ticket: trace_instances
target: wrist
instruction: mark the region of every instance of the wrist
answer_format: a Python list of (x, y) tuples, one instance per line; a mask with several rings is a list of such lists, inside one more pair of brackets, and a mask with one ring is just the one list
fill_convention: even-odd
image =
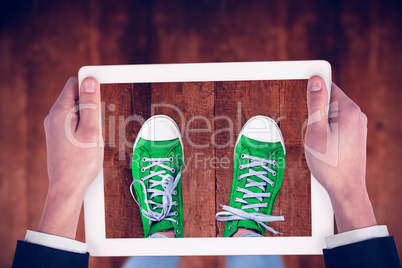
[(88, 176), (76, 174), (73, 174), (71, 171), (64, 174), (49, 174), (49, 185), (47, 198), (68, 199), (83, 200), (86, 190), (88, 187), (87, 181)]
[(37, 231), (44, 233), (55, 235), (72, 239), (76, 239), (75, 238), (79, 215), (81, 210), (83, 199), (83, 194), (76, 192), (64, 191), (60, 189), (53, 188), (49, 188), (43, 212)]
[(54, 183), (49, 185), (47, 196), (46, 200), (51, 200), (60, 202), (71, 202), (75, 201), (78, 202), (82, 202), (84, 198), (85, 192), (85, 190), (83, 190), (79, 187), (72, 187), (68, 185), (64, 184), (56, 184)]
[(367, 191), (365, 187), (360, 189), (352, 187), (354, 191), (333, 192), (329, 193), (333, 208), (338, 231), (340, 233), (353, 230), (377, 225), (372, 205), (369, 199)]

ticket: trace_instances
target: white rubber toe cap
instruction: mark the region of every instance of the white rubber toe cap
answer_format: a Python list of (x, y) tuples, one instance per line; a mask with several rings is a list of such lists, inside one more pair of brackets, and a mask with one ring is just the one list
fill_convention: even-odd
[(259, 141), (272, 143), (281, 142), (284, 149), (285, 149), (284, 141), (280, 130), (278, 126), (275, 121), (268, 117), (264, 116), (255, 116), (248, 120), (242, 129), (239, 135), (237, 142), (238, 142), (242, 134), (243, 135), (248, 138)]
[(140, 137), (146, 140), (157, 141), (161, 141), (172, 140), (181, 137), (180, 132), (176, 124), (173, 119), (167, 116), (162, 115), (158, 115), (150, 118), (144, 123), (137, 137)]

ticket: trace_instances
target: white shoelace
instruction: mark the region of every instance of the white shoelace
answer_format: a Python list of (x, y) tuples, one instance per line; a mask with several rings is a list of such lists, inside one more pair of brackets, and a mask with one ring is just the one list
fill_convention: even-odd
[[(227, 211), (219, 212), (216, 215), (216, 219), (220, 221), (247, 220), (251, 220), (258, 223), (271, 232), (275, 234), (282, 234), (276, 231), (271, 227), (267, 226), (264, 222), (284, 221), (284, 216), (277, 216), (267, 215), (258, 211), (262, 207), (267, 207), (269, 203), (263, 203), (263, 198), (271, 196), (271, 193), (265, 193), (265, 190), (269, 183), (270, 187), (274, 187), (274, 182), (264, 175), (271, 173), (274, 177), (277, 173), (266, 165), (276, 165), (276, 160), (269, 160), (244, 154), (241, 155), (242, 160), (243, 159), (249, 159), (251, 163), (239, 165), (239, 169), (249, 168), (249, 172), (238, 176), (238, 181), (244, 178), (248, 178), (244, 188), (237, 187), (236, 191), (244, 193), (243, 198), (235, 198), (234, 202), (239, 202), (245, 204), (239, 209), (224, 205), (221, 205), (222, 209)], [(261, 203), (251, 204), (243, 199), (254, 198), (258, 199)], [(246, 188), (257, 187), (261, 189), (263, 193), (254, 193)], [(254, 167), (262, 167), (266, 171), (257, 171), (250, 169)], [(258, 182), (249, 178), (255, 176), (264, 181)], [(255, 213), (242, 211), (246, 209), (255, 209)]]
[[(174, 179), (172, 175), (165, 173), (168, 169), (172, 174), (176, 170), (163, 164), (166, 162), (173, 162), (173, 157), (167, 158), (149, 158), (143, 157), (142, 162), (150, 162), (150, 165), (141, 169), (144, 173), (146, 170), (156, 166), (163, 168), (163, 169), (156, 172), (151, 170), (150, 174), (138, 180), (134, 180), (132, 184), (130, 184), (130, 191), (132, 196), (142, 211), (142, 215), (152, 221), (168, 220), (178, 224), (178, 223), (175, 219), (169, 218), (172, 216), (178, 216), (178, 211), (170, 212), (172, 206), (177, 206), (177, 201), (172, 201), (172, 195), (176, 195), (178, 193), (175, 189), (179, 182), (181, 175), (181, 169)], [(147, 208), (146, 210), (140, 206), (132, 190), (134, 183), (138, 183), (142, 186), (145, 196), (145, 203)], [(152, 199), (157, 196), (162, 196), (162, 203), (155, 203)], [(149, 180), (150, 185), (147, 190), (144, 181)], [(158, 176), (162, 179), (160, 180), (154, 180), (151, 178)], [(162, 186), (163, 191), (154, 188), (158, 186)], [(161, 212), (155, 212), (154, 210), (158, 209), (161, 208)], [(147, 193), (151, 193), (151, 194), (148, 200)]]

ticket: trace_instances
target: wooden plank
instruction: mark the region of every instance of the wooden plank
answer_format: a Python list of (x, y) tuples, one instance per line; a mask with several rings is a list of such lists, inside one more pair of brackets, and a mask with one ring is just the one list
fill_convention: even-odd
[[(338, 27), (337, 21), (340, 2), (318, 1), (309, 1), (303, 2), (292, 0), (286, 1), (276, 1), (278, 5), (276, 16), (278, 23), (276, 30), (281, 38), (278, 49), (281, 54), (280, 60), (309, 60), (324, 59), (329, 60), (335, 70), (337, 66), (339, 52), (338, 51), (339, 41), (334, 33), (337, 32), (342, 32)], [(286, 267), (298, 268), (305, 267), (316, 268), (324, 266), (323, 256), (283, 256)], [(298, 159), (293, 159), (301, 166), (302, 160)], [(291, 158), (290, 153), (287, 159)], [(286, 126), (286, 120), (283, 121)], [(287, 173), (292, 170), (286, 170)]]
[(91, 257), (91, 255), (89, 259), (89, 263), (88, 267), (90, 268), (92, 267), (107, 268), (119, 268), (123, 266), (127, 259), (127, 257)]
[(27, 137), (26, 92), (28, 86), (23, 74), (17, 71), (23, 66), (24, 58), (13, 48), (19, 44), (13, 38), (14, 34), (5, 32), (0, 36), (0, 56), (2, 63), (0, 67), (0, 120), (1, 124), (0, 131), (0, 209), (1, 213), (0, 220), (0, 242), (3, 248), (0, 252), (0, 267), (11, 267), (17, 238), (22, 240), (25, 234), (28, 222), (27, 211), (27, 183), (26, 178), (27, 174), (26, 165), (28, 160), (26, 143)]
[[(88, 2), (71, 1), (67, 3), (28, 7), (21, 11), (15, 9), (8, 17), (13, 18), (1, 29), (2, 59), (13, 59), (3, 66), (13, 78), (3, 80), (7, 87), (15, 90), (15, 97), (31, 101), (31, 97), (39, 93), (43, 96), (30, 104), (29, 112), (38, 114), (29, 117), (31, 124), (16, 123), (6, 130), (5, 145), (24, 150), (24, 137), (19, 144), (12, 143), (13, 137), (31, 135), (28, 164), (24, 165), (21, 154), (14, 163), (21, 163), (14, 173), (9, 173), (7, 160), (1, 164), (6, 171), (6, 184), (13, 182), (21, 183), (21, 175), (33, 172), (29, 177), (30, 189), (29, 200), (34, 202), (29, 207), (29, 228), (36, 228), (43, 204), (47, 179), (45, 169), (44, 141), (41, 127), (43, 118), (57, 96), (69, 74), (75, 74), (79, 67), (86, 64), (101, 64), (224, 61), (308, 59), (329, 58), (333, 67), (335, 80), (362, 108), (369, 118), (368, 160), (367, 184), (379, 223), (386, 224), (395, 236), (398, 247), (402, 248), (401, 230), (399, 226), (402, 210), (396, 209), (401, 202), (399, 175), (402, 169), (395, 161), (400, 158), (400, 125), (394, 123), (401, 111), (401, 97), (399, 87), (399, 76), (402, 69), (400, 26), (402, 22), (400, 1), (391, 1), (384, 4), (377, 1), (334, 2), (325, 4), (314, 1), (267, 1), (263, 2), (219, 1), (201, 1), (198, 5), (184, 4), (183, 0), (174, 5), (162, 1), (152, 3), (136, 1), (131, 3), (115, 0), (112, 4), (94, 0)], [(322, 257), (290, 257), (291, 262), (284, 261), (288, 267), (322, 267)], [(110, 258), (91, 258), (91, 265), (113, 266)], [(14, 248), (4, 251), (6, 262), (9, 268)], [(27, 213), (14, 218), (18, 223), (28, 219)], [(22, 239), (24, 231), (8, 228), (10, 233), (14, 232)], [(19, 105), (9, 114), (11, 119), (21, 109)], [(12, 245), (14, 240), (0, 238), (5, 244)], [(12, 198), (3, 204), (14, 208)], [(83, 229), (78, 230), (78, 238), (83, 240)], [(2, 50), (7, 41), (10, 48)], [(32, 92), (24, 95), (22, 88)], [(2, 95), (2, 104), (8, 102)], [(19, 196), (9, 192), (6, 196)], [(4, 224), (11, 226), (11, 221)], [(35, 107), (43, 107), (36, 111)], [(35, 165), (41, 166), (34, 170)]]
[[(222, 161), (229, 162), (229, 164), (223, 165), (216, 169), (216, 211), (222, 211), (221, 204), (228, 205), (233, 177), (233, 159), (234, 149), (237, 137), (244, 124), (252, 117), (258, 115), (265, 115), (275, 120), (279, 118), (279, 81), (230, 81), (228, 82), (215, 82), (215, 131), (217, 134), (215, 137), (215, 151), (216, 157)], [(224, 222), (217, 221), (217, 237), (223, 237)], [(272, 215), (280, 215), (279, 206), (281, 200), (277, 200)], [(269, 225), (280, 231), (280, 224), (277, 222)], [(272, 235), (267, 232), (267, 236)]]
[(214, 86), (213, 82), (192, 82), (190, 83), (153, 83), (152, 88), (153, 92), (152, 97), (152, 103), (155, 105), (154, 114), (163, 114), (171, 117), (179, 126), (182, 136), (184, 146), (185, 168), (182, 177), (183, 201), (183, 214), (184, 234), (188, 237), (211, 237), (216, 235), (214, 209), (215, 211), (215, 173), (213, 165), (214, 149), (211, 143), (211, 136), (214, 131), (213, 117), (214, 97)]
[[(108, 238), (118, 238), (143, 237), (142, 227), (139, 210), (130, 193), (128, 187), (132, 181), (131, 170), (131, 162), (132, 144), (144, 120), (155, 114), (163, 114), (172, 117), (180, 128), (183, 140), (186, 166), (182, 177), (184, 221), (184, 235), (193, 237), (214, 236), (215, 232), (214, 214), (206, 215), (198, 212), (209, 209), (213, 212), (215, 207), (214, 176), (213, 167), (205, 164), (213, 158), (214, 151), (210, 143), (210, 137), (213, 132), (212, 118), (214, 101), (213, 83), (155, 83), (151, 84), (102, 85), (102, 98), (105, 102), (104, 106), (105, 116), (104, 132), (105, 138), (105, 158), (104, 162), (105, 192), (106, 232)], [(131, 117), (132, 123), (127, 124), (121, 123)], [(204, 129), (197, 133), (195, 129)], [(120, 127), (115, 127), (118, 120)], [(202, 164), (202, 169), (196, 166)]]
[(281, 118), (280, 125), (286, 148), (286, 165), (284, 178), (281, 190), (282, 192), (280, 206), (281, 213), (285, 216), (285, 221), (281, 222), (281, 230), (285, 235), (292, 236), (311, 236), (312, 232), (311, 221), (311, 175), (308, 169), (304, 153), (304, 148), (302, 139), (303, 131), (303, 126), (307, 118), (307, 103), (306, 96), (307, 80), (288, 80), (280, 82), (280, 112)]
[[(386, 4), (380, 1), (373, 0), (363, 5), (364, 1), (346, 2), (341, 6), (340, 27), (343, 34), (339, 35), (340, 53), (339, 79), (335, 81), (345, 92), (354, 101), (359, 105), (368, 118), (367, 163), (366, 182), (370, 198), (374, 209), (378, 224), (387, 225), (390, 234), (394, 236), (397, 247), (402, 249), (402, 230), (401, 226), (402, 210), (402, 184), (400, 178), (402, 171), (402, 165), (400, 165), (402, 142), (401, 136), (402, 126), (399, 122), (402, 111), (402, 92), (400, 88), (400, 78), (402, 67), (402, 55), (401, 51), (402, 43), (400, 32), (402, 21), (400, 14), (402, 3), (397, 1), (391, 1)], [(362, 8), (361, 12), (356, 13), (357, 7)], [(399, 255), (402, 259), (402, 251), (400, 250)]]
[(143, 232), (139, 209), (137, 205), (130, 194), (129, 187), (132, 182), (131, 160), (132, 152), (132, 147), (137, 134), (146, 118), (150, 116), (151, 96), (151, 84), (105, 84), (101, 86), (101, 97), (103, 109), (102, 117), (104, 124), (102, 130), (105, 138), (104, 163), (104, 182), (105, 200), (106, 234), (106, 238), (122, 238), (143, 237)]
[(209, 268), (226, 267), (226, 257), (224, 256), (182, 256), (180, 260), (179, 267), (182, 268), (189, 268), (187, 267), (194, 268)]
[[(184, 223), (186, 235), (191, 237), (216, 236), (214, 214), (221, 209), (219, 204), (227, 204), (229, 200), (233, 170), (233, 150), (238, 133), (245, 122), (253, 116), (262, 114), (278, 120), (280, 114), (286, 116), (283, 132), (288, 150), (286, 171), (281, 193), (274, 207), (273, 215), (285, 215), (286, 222), (271, 223), (274, 228), (289, 236), (311, 235), (311, 212), (309, 174), (306, 169), (301, 140), (301, 128), (306, 116), (306, 105), (304, 92), (306, 81), (281, 82), (277, 81), (245, 81), (239, 82), (193, 83), (152, 83), (152, 94), (150, 84), (138, 85), (102, 85), (102, 99), (105, 113), (104, 117), (105, 153), (104, 167), (105, 181), (105, 208), (107, 220), (107, 238), (140, 237), (144, 234), (137, 230), (142, 230), (139, 212), (127, 188), (131, 181), (131, 149), (125, 142), (132, 143), (140, 127), (140, 123), (152, 114), (162, 114), (170, 116), (175, 120), (181, 129), (184, 144), (186, 167), (182, 177), (183, 191)], [(138, 115), (142, 120), (121, 127), (123, 121), (132, 115)], [(217, 222), (218, 236), (222, 236), (223, 222)], [(210, 145), (212, 137), (216, 142), (215, 149)], [(298, 106), (289, 105), (295, 100), (300, 101)], [(193, 132), (192, 129), (202, 129), (201, 133)], [(211, 116), (215, 112), (215, 123)], [(115, 127), (118, 120), (120, 127)]]
[(283, 37), (286, 32), (286, 28), (278, 28), (278, 21), (281, 17), (277, 14), (278, 6), (282, 1), (196, 1), (196, 4), (177, 0), (173, 3), (162, 1), (154, 2), (152, 6), (154, 37), (160, 46), (155, 49), (152, 62), (164, 63), (191, 62), (251, 61), (272, 60), (284, 60), (280, 51), (286, 50), (287, 40)]

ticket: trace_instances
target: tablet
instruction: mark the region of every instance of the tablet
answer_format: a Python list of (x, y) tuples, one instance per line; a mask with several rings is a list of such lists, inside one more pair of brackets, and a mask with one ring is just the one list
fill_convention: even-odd
[[(103, 168), (87, 190), (84, 202), (86, 244), (91, 256), (147, 256), (198, 255), (253, 255), (322, 254), (322, 249), (326, 247), (324, 238), (334, 234), (334, 217), (328, 194), (310, 173), (305, 160), (303, 140), (307, 117), (306, 89), (308, 79), (314, 75), (321, 75), (330, 91), (331, 79), (331, 65), (325, 61), (284, 61), (280, 62), (259, 62), (134, 65), (86, 66), (79, 70), (79, 85), (85, 77), (94, 77), (100, 84), (101, 100), (100, 119), (105, 148)], [(239, 154), (235, 153), (239, 135), (252, 118), (267, 118), (282, 136), (285, 164), (279, 191), (271, 203), (270, 213), (276, 220), (265, 224), (272, 230), (264, 229), (264, 237), (228, 237), (228, 221), (216, 219), (216, 214), (225, 210), (231, 201), (232, 185), (236, 180)], [(133, 150), (139, 137), (141, 128), (151, 118), (165, 119), (174, 125), (183, 150), (180, 180), (182, 201), (180, 214), (182, 226), (179, 238), (144, 238), (149, 231), (143, 228), (140, 208), (135, 199), (141, 199), (138, 192), (130, 191), (138, 173)], [(254, 188), (270, 187), (254, 175), (248, 174), (247, 180), (255, 176)], [(242, 205), (255, 204), (243, 196)], [(162, 127), (157, 133), (168, 133), (168, 126)], [(253, 164), (262, 165), (263, 160), (254, 160)], [(157, 220), (153, 219), (149, 224), (156, 224)], [(160, 168), (161, 163), (151, 162)], [(178, 172), (171, 176), (177, 178)], [(224, 220), (229, 214), (221, 216)]]

